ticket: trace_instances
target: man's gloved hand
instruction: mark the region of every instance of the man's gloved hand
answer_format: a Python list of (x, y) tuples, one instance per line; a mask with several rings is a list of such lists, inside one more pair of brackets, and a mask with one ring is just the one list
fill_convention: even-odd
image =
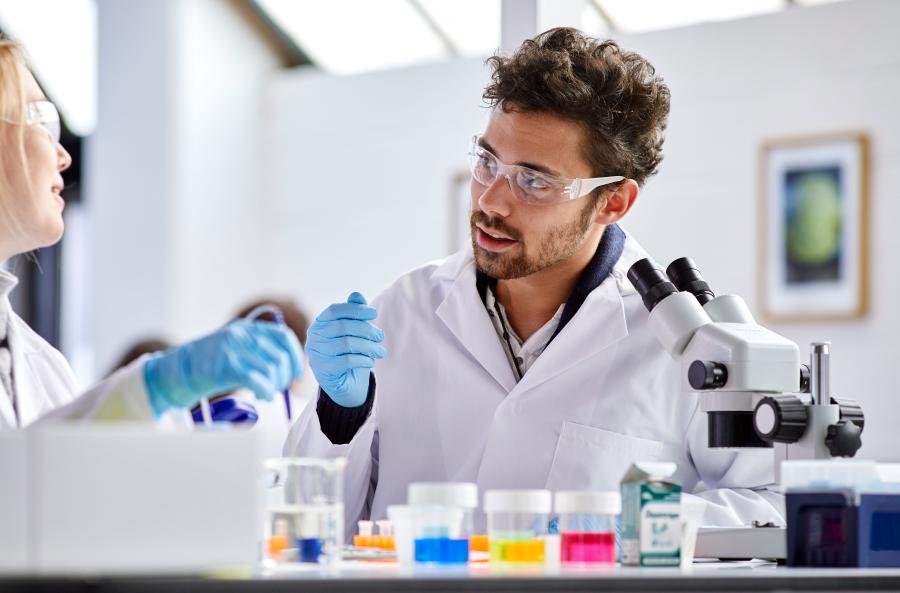
[(322, 390), (338, 405), (349, 408), (361, 406), (367, 398), (370, 374), (376, 360), (385, 357), (385, 349), (378, 344), (384, 339), (384, 332), (369, 322), (377, 317), (377, 311), (367, 305), (366, 300), (359, 292), (353, 292), (345, 303), (333, 304), (320, 314), (309, 328), (307, 336), (307, 347), (311, 368)]
[(202, 398), (243, 387), (252, 390), (258, 399), (271, 400), (274, 394), (287, 388), (291, 382), (300, 378), (304, 369), (302, 347), (294, 334), (284, 326), (264, 321), (250, 321), (241, 319), (230, 323), (221, 329), (205, 337), (178, 347), (154, 355), (145, 364), (144, 377), (153, 410), (158, 416), (170, 408), (190, 408), (199, 402)]

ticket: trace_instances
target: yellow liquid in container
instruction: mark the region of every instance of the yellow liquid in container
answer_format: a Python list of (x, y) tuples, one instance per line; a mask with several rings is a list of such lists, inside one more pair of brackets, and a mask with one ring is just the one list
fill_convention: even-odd
[(502, 540), (490, 539), (490, 561), (496, 563), (543, 563), (545, 558), (545, 550), (544, 541), (539, 539), (521, 540)]

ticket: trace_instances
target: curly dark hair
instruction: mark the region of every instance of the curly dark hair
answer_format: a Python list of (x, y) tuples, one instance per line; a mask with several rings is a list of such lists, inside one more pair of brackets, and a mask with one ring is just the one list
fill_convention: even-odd
[(573, 28), (554, 28), (524, 42), (514, 54), (508, 57), (496, 55), (487, 60), (493, 71), (491, 84), (484, 91), (484, 100), (492, 107), (499, 107), (505, 111), (547, 112), (584, 125), (587, 138), (584, 155), (596, 175), (623, 175), (642, 185), (648, 177), (656, 173), (663, 156), (662, 149), (670, 104), (670, 90), (648, 61), (636, 53), (624, 51), (613, 40), (602, 41), (592, 38)]

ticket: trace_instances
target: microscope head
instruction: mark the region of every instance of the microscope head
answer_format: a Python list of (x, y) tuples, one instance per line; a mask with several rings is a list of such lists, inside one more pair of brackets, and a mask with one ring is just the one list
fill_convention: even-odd
[(754, 407), (765, 395), (798, 392), (800, 380), (800, 359), (797, 345), (783, 337), (756, 324), (743, 300), (733, 295), (716, 297), (689, 258), (674, 261), (665, 273), (649, 259), (638, 261), (629, 271), (628, 276), (650, 312), (649, 325), (662, 346), (682, 363), (682, 390), (698, 393), (702, 410), (708, 413), (709, 446), (717, 448), (771, 447), (758, 436), (753, 424)]

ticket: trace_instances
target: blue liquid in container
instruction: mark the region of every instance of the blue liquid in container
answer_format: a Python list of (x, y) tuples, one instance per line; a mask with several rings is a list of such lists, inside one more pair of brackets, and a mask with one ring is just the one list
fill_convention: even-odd
[(445, 537), (421, 538), (415, 540), (415, 562), (450, 564), (467, 563), (469, 558), (469, 542), (467, 538), (461, 539), (453, 539)]
[(297, 539), (298, 557), (298, 561), (301, 562), (318, 563), (322, 552), (322, 543), (320, 539), (316, 538), (303, 538)]

